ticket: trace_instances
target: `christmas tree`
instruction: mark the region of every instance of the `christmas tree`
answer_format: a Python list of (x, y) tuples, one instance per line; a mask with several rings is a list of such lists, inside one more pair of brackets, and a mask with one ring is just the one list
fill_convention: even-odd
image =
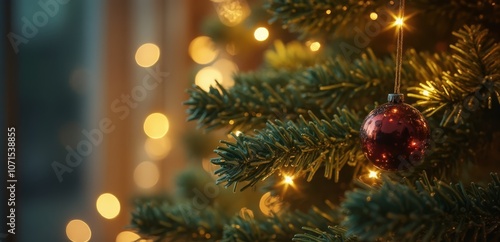
[[(234, 73), (234, 85), (228, 87), (217, 82), (208, 89), (195, 85), (188, 90), (189, 99), (185, 101), (189, 121), (196, 121), (200, 129), (208, 133), (222, 130), (230, 135), (214, 148), (216, 157), (211, 159), (217, 179), (203, 171), (188, 171), (179, 178), (179, 193), (175, 196), (148, 197), (137, 199), (130, 226), (144, 237), (156, 240), (263, 241), (500, 241), (500, 179), (497, 174), (500, 167), (499, 145), (500, 99), (500, 50), (499, 41), (500, 7), (492, 0), (465, 1), (451, 0), (445, 1), (411, 0), (404, 7), (396, 1), (267, 0), (251, 14), (266, 19), (276, 32), (287, 31), (265, 52), (262, 63), (257, 70)], [(363, 122), (371, 110), (386, 102), (387, 94), (392, 93), (395, 79), (400, 81), (401, 93), (405, 94), (404, 102), (419, 110), (426, 117), (430, 138), (425, 141), (425, 152), (401, 165), (398, 159), (383, 161), (395, 167), (390, 169), (368, 158), (370, 151), (360, 139)], [(207, 33), (220, 43), (237, 35), (247, 36), (245, 26), (256, 21), (251, 16), (240, 22), (231, 20), (245, 15), (240, 1), (214, 1), (231, 7), (218, 14), (227, 26), (208, 25)], [(231, 43), (250, 53), (253, 47), (243, 40)], [(397, 40), (404, 40), (404, 50), (400, 54)], [(416, 122), (409, 122), (406, 128), (412, 129)], [(391, 155), (401, 149), (393, 147)], [(405, 12), (404, 18), (399, 14), (402, 8)]]

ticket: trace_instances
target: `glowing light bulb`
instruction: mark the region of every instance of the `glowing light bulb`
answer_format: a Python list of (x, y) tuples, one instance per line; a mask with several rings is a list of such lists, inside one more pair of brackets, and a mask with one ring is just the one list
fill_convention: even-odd
[(89, 226), (85, 222), (81, 220), (75, 219), (76, 220), (72, 220), (67, 224), (66, 229), (66, 234), (69, 240), (73, 242), (85, 242), (90, 240), (91, 236), (91, 231)]
[(368, 176), (370, 178), (378, 178), (379, 173), (376, 171), (370, 170)]
[(169, 122), (167, 118), (164, 114), (160, 113), (152, 113), (145, 119), (143, 127), (144, 131), (149, 138), (157, 139), (162, 138), (168, 132), (169, 128)]
[(218, 70), (222, 77), (220, 77), (217, 81), (225, 87), (229, 88), (230, 87), (234, 85), (233, 74), (237, 72), (238, 71), (238, 67), (235, 63), (228, 59), (222, 58), (220, 58), (211, 66)]
[(315, 42), (311, 43), (310, 47), (309, 45), (310, 50), (314, 52), (319, 50), (321, 46), (322, 45), (318, 42)]
[(397, 17), (395, 21), (395, 25), (398, 26), (403, 26), (404, 24), (404, 22), (403, 18), (399, 17)]
[(293, 180), (294, 179), (290, 176), (285, 175), (284, 178), (284, 183), (287, 184), (292, 185), (294, 184)]
[(262, 213), (267, 216), (271, 216), (274, 214), (279, 212), (282, 208), (283, 204), (280, 199), (279, 196), (271, 196), (271, 192), (267, 192), (262, 196), (259, 203), (259, 207)]
[(115, 242), (121, 242), (138, 241), (142, 241), (138, 239), (140, 239), (140, 236), (133, 232), (129, 231), (122, 231), (117, 235), (116, 240)]
[(327, 11), (326, 9), (326, 14), (329, 14), (327, 15), (331, 14), (332, 11), (329, 9)]
[(372, 12), (371, 14), (370, 12), (370, 19), (372, 20), (376, 20), (378, 18), (378, 14), (376, 12)]
[(224, 83), (223, 76), (219, 69), (216, 68), (211, 66), (207, 66), (209, 67), (205, 67), (198, 71), (195, 77), (195, 84), (202, 88), (203, 90), (208, 91), (210, 88), (210, 86), (216, 86), (215, 80), (216, 81), (220, 83)]
[(104, 218), (108, 219), (112, 219), (116, 217), (119, 214), (120, 210), (120, 203), (118, 199), (112, 194), (108, 193), (104, 193), (99, 196), (96, 202), (96, 207), (98, 211)]
[(264, 27), (258, 27), (254, 32), (254, 36), (257, 41), (262, 41), (266, 40), (269, 36), (269, 31)]
[(204, 36), (199, 36), (192, 40), (189, 45), (189, 54), (193, 60), (194, 61), (199, 64), (207, 64), (211, 62), (217, 57), (218, 53), (218, 51), (215, 44), (210, 37)]
[(135, 59), (137, 64), (142, 67), (149, 67), (155, 64), (158, 60), (160, 56), (160, 50), (158, 46), (152, 43), (145, 43), (138, 48), (135, 55)]

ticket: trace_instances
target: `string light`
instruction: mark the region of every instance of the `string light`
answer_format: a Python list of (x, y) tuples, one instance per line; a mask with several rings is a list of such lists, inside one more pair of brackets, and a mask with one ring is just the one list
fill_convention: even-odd
[(368, 185), (375, 185), (380, 183), (381, 182), (380, 175), (380, 171), (373, 167), (367, 170), (367, 173), (365, 173), (359, 176), (359, 180), (364, 183)]
[(294, 185), (294, 182), (292, 177), (287, 175), (285, 175), (284, 178), (284, 180), (283, 180), (285, 184), (292, 185)]
[(107, 219), (112, 219), (116, 217), (119, 214), (120, 210), (120, 203), (118, 199), (112, 194), (108, 193), (104, 193), (99, 196), (96, 202), (96, 207), (99, 213), (102, 216)]
[(369, 178), (373, 178), (378, 179), (379, 173), (377, 171), (371, 170), (370, 170), (368, 174), (368, 175)]
[(86, 242), (90, 240), (91, 238), (91, 234), (92, 234), (89, 226), (84, 221), (77, 219), (76, 219), (69, 221), (66, 227), (66, 234), (69, 240), (73, 242)]
[(145, 134), (151, 138), (156, 139), (162, 138), (168, 132), (169, 128), (169, 122), (167, 118), (164, 114), (160, 113), (153, 113), (149, 115), (148, 116), (144, 122), (143, 127)]
[(220, 20), (224, 24), (231, 27), (236, 25), (242, 22), (251, 12), (249, 6), (245, 0), (212, 0)]
[(149, 67), (155, 64), (158, 60), (160, 56), (160, 50), (158, 46), (152, 43), (145, 43), (138, 48), (135, 55), (135, 59), (137, 64), (142, 67)]
[(190, 56), (193, 60), (195, 62), (199, 64), (207, 64), (211, 62), (217, 57), (218, 53), (218, 51), (215, 44), (210, 37), (204, 36), (198, 36), (190, 42), (188, 50)]
[(209, 66), (203, 68), (199, 70), (195, 77), (195, 84), (197, 85), (204, 90), (207, 91), (209, 90), (210, 86), (214, 86), (216, 85), (215, 81), (219, 82), (220, 84), (224, 83), (223, 76), (219, 69), (216, 68), (211, 66)]
[(372, 12), (371, 14), (370, 12), (370, 19), (372, 20), (376, 20), (378, 18), (378, 14), (376, 12)]
[(316, 42), (312, 42), (309, 47), (311, 51), (313, 51), (314, 52), (319, 50), (321, 46), (321, 44), (319, 42), (315, 41)]
[(123, 231), (119, 233), (116, 238), (116, 242), (121, 242), (138, 241), (140, 238), (140, 236), (133, 232), (129, 231)]
[(402, 17), (397, 17), (394, 23), (395, 26), (402, 26), (404, 25), (404, 21)]
[(326, 9), (326, 14), (329, 14), (327, 15), (331, 14), (332, 11), (329, 9), (327, 11)]
[(269, 31), (264, 27), (258, 27), (254, 32), (254, 36), (257, 41), (265, 41), (269, 36)]
[(213, 67), (219, 71), (221, 75), (221, 80), (218, 80), (220, 84), (222, 84), (224, 87), (229, 88), (234, 85), (234, 83), (233, 74), (237, 72), (238, 70), (238, 66), (232, 61), (228, 59), (223, 58), (219, 58), (212, 66)]
[(259, 203), (259, 207), (262, 213), (267, 216), (272, 216), (274, 212), (275, 213), (279, 212), (282, 208), (283, 204), (279, 197), (277, 196), (273, 196), (272, 197), (271, 192), (266, 192), (261, 198)]

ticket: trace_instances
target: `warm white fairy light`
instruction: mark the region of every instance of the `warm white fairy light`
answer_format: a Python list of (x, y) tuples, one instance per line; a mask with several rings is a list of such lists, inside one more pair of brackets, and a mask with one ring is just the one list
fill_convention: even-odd
[(281, 210), (283, 205), (279, 197), (280, 196), (272, 196), (270, 191), (262, 195), (259, 203), (259, 207), (262, 213), (267, 216), (272, 216), (277, 213)]
[(394, 24), (396, 25), (394, 26), (403, 26), (404, 24), (404, 19), (401, 17), (397, 17), (395, 20)]
[(371, 178), (378, 179), (379, 177), (379, 173), (377, 172), (378, 171), (370, 170), (368, 174), (368, 177)]
[(321, 46), (321, 44), (319, 42), (315, 41), (316, 42), (312, 42), (309, 47), (311, 51), (313, 51), (314, 52), (319, 50)]
[(265, 41), (269, 36), (269, 32), (267, 28), (263, 27), (258, 27), (254, 32), (254, 38), (258, 41)]
[(85, 242), (90, 241), (92, 233), (90, 228), (87, 223), (83, 221), (78, 219), (74, 219), (69, 222), (68, 223), (66, 227), (66, 234), (69, 240), (73, 242)]
[(160, 50), (159, 48), (156, 44), (152, 43), (145, 43), (138, 48), (135, 55), (135, 59), (137, 64), (142, 67), (149, 67), (153, 65), (159, 60), (160, 54)]
[(291, 176), (285, 175), (284, 178), (284, 183), (289, 185), (293, 185), (294, 183), (293, 178)]
[(120, 202), (116, 196), (110, 193), (102, 193), (98, 198), (96, 202), (96, 208), (100, 215), (107, 219), (112, 219), (116, 217), (120, 212), (121, 207)]

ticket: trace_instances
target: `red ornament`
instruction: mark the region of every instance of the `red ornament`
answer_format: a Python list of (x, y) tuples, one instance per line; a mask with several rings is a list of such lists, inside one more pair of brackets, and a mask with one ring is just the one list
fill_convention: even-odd
[(367, 158), (377, 167), (382, 169), (391, 171), (400, 170), (407, 170), (412, 167), (420, 164), (426, 150), (430, 143), (430, 131), (428, 123), (420, 112), (410, 105), (403, 103), (403, 94), (389, 94), (388, 98), (389, 102), (381, 105), (369, 113), (361, 125), (360, 134), (362, 142), (362, 148)]

